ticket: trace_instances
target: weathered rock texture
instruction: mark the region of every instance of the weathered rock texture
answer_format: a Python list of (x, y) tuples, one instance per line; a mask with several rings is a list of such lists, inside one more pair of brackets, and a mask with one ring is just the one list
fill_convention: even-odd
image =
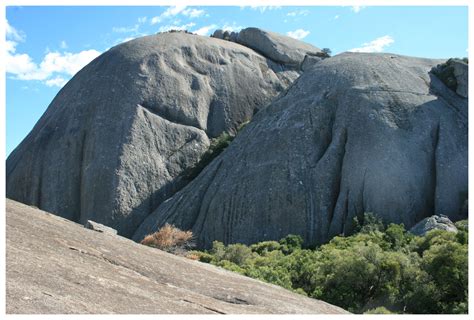
[(445, 86), (430, 70), (443, 61), (382, 54), (345, 53), (316, 63), (295, 82), (286, 94), (257, 114), (222, 154), (218, 157), (194, 180), (162, 205), (146, 219), (134, 235), (134, 240), (139, 240), (165, 223), (172, 223), (184, 230), (192, 229), (200, 245), (209, 246), (213, 240), (248, 243), (284, 237), (289, 234), (302, 234), (307, 243), (321, 243), (335, 235), (350, 232), (353, 218), (366, 212), (373, 212), (387, 222), (402, 223), (409, 228), (424, 218), (436, 214), (445, 214), (455, 221), (468, 215), (465, 203), (468, 188), (467, 115), (467, 100)]
[(421, 236), (425, 235), (428, 231), (435, 230), (442, 230), (456, 233), (458, 230), (452, 221), (446, 216), (442, 215), (438, 216), (439, 215), (434, 215), (426, 218), (419, 222), (408, 231), (416, 235)]
[(162, 251), (141, 245), (122, 237), (92, 231), (67, 220), (7, 199), (6, 208), (6, 312), (10, 314), (62, 314), (79, 313), (98, 314), (113, 313), (142, 314), (157, 313), (161, 314), (220, 313), (346, 313), (344, 310), (321, 301), (302, 296), (273, 285), (266, 284), (213, 266), (171, 255)]
[(146, 216), (186, 183), (178, 175), (196, 163), (209, 146), (209, 139), (217, 136), (224, 131), (233, 132), (239, 124), (249, 119), (256, 111), (265, 106), (299, 76), (298, 72), (287, 69), (250, 49), (235, 43), (217, 39), (177, 32), (143, 37), (114, 47), (93, 61), (83, 69), (60, 91), (32, 131), (7, 159), (7, 196), (83, 224), (90, 219), (114, 228), (122, 235), (130, 237)]
[[(287, 66), (298, 68), (300, 67), (306, 55), (313, 56), (324, 56), (321, 49), (284, 35), (252, 27), (241, 30), (239, 33), (228, 33), (227, 40), (236, 42), (253, 49), (256, 51), (261, 53), (272, 60)], [(227, 39), (224, 31), (220, 30), (216, 30), (213, 35), (214, 38)]]

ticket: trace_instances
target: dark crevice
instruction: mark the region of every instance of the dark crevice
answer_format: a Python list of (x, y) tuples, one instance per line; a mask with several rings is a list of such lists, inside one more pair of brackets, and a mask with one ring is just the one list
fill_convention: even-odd
[(336, 178), (337, 189), (334, 194), (333, 200), (330, 207), (328, 212), (329, 214), (328, 220), (329, 222), (329, 226), (332, 224), (335, 213), (336, 205), (341, 193), (342, 177), (342, 171), (344, 163), (345, 153), (346, 155), (347, 137), (347, 132), (348, 131), (344, 130), (343, 137), (343, 141), (341, 142), (343, 145), (343, 150), (342, 148), (341, 153), (339, 156), (339, 169), (337, 173)]
[(163, 110), (162, 108), (158, 108), (149, 103), (145, 102), (140, 103), (142, 104), (138, 104), (138, 106), (159, 117), (172, 123), (185, 126), (193, 127), (199, 130), (204, 130), (195, 124), (191, 123), (188, 118), (188, 120), (178, 116), (174, 116), (170, 114), (169, 110)]
[(346, 192), (344, 204), (342, 221), (341, 226), (341, 234), (344, 235), (345, 233), (346, 225), (346, 221), (348, 216), (349, 206), (349, 191), (347, 190)]
[(202, 304), (191, 301), (186, 299), (182, 299), (182, 301), (196, 305), (213, 312), (219, 314), (226, 314), (226, 313), (221, 311), (214, 308), (209, 307)]
[(84, 131), (81, 141), (79, 164), (80, 168), (78, 183), (77, 204), (77, 209), (74, 213), (73, 218), (72, 216), (72, 221), (77, 222), (81, 221), (80, 220), (81, 215), (82, 211), (82, 186), (84, 171), (84, 164), (86, 140), (87, 133)]
[[(196, 234), (201, 234), (204, 227), (205, 219), (202, 219), (202, 222), (198, 230), (194, 228), (196, 224), (200, 214), (203, 212), (203, 201), (218, 172), (223, 162), (222, 160), (219, 160), (219, 162), (216, 166), (216, 168), (211, 176), (207, 185), (200, 198), (199, 203), (200, 203), (199, 208), (197, 212), (197, 214), (194, 218), (193, 226), (194, 226), (192, 229), (194, 230)], [(209, 201), (207, 206), (204, 212), (207, 212), (212, 201), (212, 197)]]
[(437, 151), (439, 142), (440, 132), (440, 123), (438, 123), (434, 133), (433, 149), (431, 163), (431, 171), (433, 176), (432, 197), (432, 213), (429, 214), (436, 214), (436, 199), (437, 177)]
[(252, 304), (243, 299), (237, 297), (233, 297), (229, 296), (225, 297), (213, 296), (212, 298), (228, 303), (232, 304), (245, 305), (250, 305)]

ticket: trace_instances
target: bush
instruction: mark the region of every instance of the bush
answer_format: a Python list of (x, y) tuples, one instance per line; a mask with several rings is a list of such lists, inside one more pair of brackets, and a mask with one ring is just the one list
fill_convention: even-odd
[(168, 252), (175, 253), (182, 253), (194, 246), (192, 241), (193, 235), (191, 231), (183, 231), (167, 223), (155, 233), (147, 235), (140, 243), (149, 246), (157, 248)]
[(286, 254), (290, 254), (296, 250), (301, 248), (303, 243), (303, 239), (300, 235), (296, 235), (290, 234), (284, 238), (279, 241), (281, 248), (282, 252)]
[(371, 309), (365, 312), (364, 314), (393, 314), (393, 312), (392, 312), (386, 308), (382, 306), (383, 307), (379, 307), (372, 309)]
[(385, 227), (375, 215), (368, 213), (357, 220), (359, 232), (349, 236), (336, 236), (330, 242), (312, 250), (302, 248), (303, 240), (301, 236), (289, 235), (279, 241), (266, 241), (248, 246), (237, 244), (226, 246), (221, 242), (215, 241), (211, 250), (200, 255), (200, 261), (205, 261), (239, 273), (287, 288), (296, 292), (334, 304), (355, 313), (468, 313), (468, 247), (467, 243), (468, 231), (467, 222), (457, 222), (458, 234), (442, 230), (433, 230), (422, 236), (415, 236), (405, 230), (403, 225), (391, 224)]

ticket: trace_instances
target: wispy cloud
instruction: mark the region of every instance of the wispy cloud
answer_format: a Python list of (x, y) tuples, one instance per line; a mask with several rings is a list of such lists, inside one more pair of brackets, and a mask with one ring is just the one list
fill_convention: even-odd
[(235, 24), (237, 23), (235, 22), (231, 23), (233, 24), (227, 23), (225, 23), (220, 29), (224, 30), (225, 31), (233, 32), (237, 32), (244, 28), (243, 26)]
[(165, 32), (171, 30), (189, 30), (187, 29), (194, 27), (196, 24), (194, 22), (190, 22), (190, 23), (185, 24), (178, 26), (180, 25), (168, 25), (160, 26), (158, 30), (160, 32)]
[(298, 30), (292, 31), (287, 32), (287, 35), (293, 38), (300, 40), (304, 38), (310, 34), (310, 31), (305, 30), (301, 29), (296, 29)]
[(349, 50), (347, 51), (354, 52), (380, 52), (384, 51), (386, 47), (390, 46), (391, 44), (395, 42), (395, 41), (391, 36), (387, 35), (386, 35), (366, 43), (363, 43), (361, 47), (355, 48)]
[(17, 53), (16, 47), (19, 41), (23, 41), (26, 37), (22, 32), (18, 31), (7, 22), (6, 58), (5, 62), (7, 74), (13, 75), (13, 79), (24, 80), (37, 80), (41, 81), (48, 86), (62, 86), (66, 80), (65, 78), (69, 78), (101, 53), (94, 50), (85, 50), (77, 53), (63, 52), (47, 52), (39, 64), (35, 63), (31, 57), (25, 53)]
[(152, 17), (150, 20), (150, 24), (154, 25), (155, 24), (160, 23), (167, 19), (171, 18), (180, 14), (185, 16), (189, 18), (196, 18), (205, 15), (205, 11), (201, 9), (191, 8), (187, 8), (187, 6), (181, 6), (175, 6), (167, 8), (163, 13), (158, 16)]
[(205, 13), (205, 11), (201, 9), (189, 8), (186, 9), (181, 12), (181, 13), (186, 16), (192, 18), (196, 18), (204, 15)]
[(134, 26), (126, 27), (113, 27), (112, 30), (113, 32), (120, 33), (134, 33), (138, 32), (140, 26), (138, 25), (140, 24), (135, 24)]
[(67, 80), (59, 76), (45, 81), (45, 84), (50, 87), (56, 86), (59, 87), (65, 86), (64, 85), (67, 81)]
[(340, 16), (339, 15), (335, 15), (334, 17), (334, 21), (335, 20), (339, 19)]
[(209, 34), (211, 30), (215, 30), (217, 27), (218, 26), (214, 24), (210, 24), (212, 25), (205, 26), (198, 29), (192, 32), (199, 35), (209, 35)]
[(148, 18), (149, 17), (143, 16), (145, 17), (139, 17), (137, 21), (138, 21), (139, 24), (143, 24), (147, 22)]
[(9, 24), (8, 20), (6, 20), (6, 35), (7, 39), (18, 42), (22, 42), (25, 41), (26, 35), (21, 31), (16, 30), (14, 27)]
[(67, 42), (63, 40), (62, 42), (61, 40), (60, 47), (62, 49), (67, 49), (68, 47), (67, 43), (65, 43)]
[(311, 12), (308, 10), (295, 10), (297, 11), (292, 11), (287, 13), (287, 16), (293, 17), (300, 16), (306, 16)]
[[(264, 14), (265, 11), (276, 10), (283, 8), (280, 6), (274, 6), (256, 5), (252, 5), (251, 4), (250, 9), (255, 10), (257, 10)], [(246, 6), (242, 6), (241, 9), (247, 8), (246, 7)]]
[(353, 13), (358, 13), (363, 9), (366, 7), (362, 6), (351, 6), (351, 11), (355, 12)]

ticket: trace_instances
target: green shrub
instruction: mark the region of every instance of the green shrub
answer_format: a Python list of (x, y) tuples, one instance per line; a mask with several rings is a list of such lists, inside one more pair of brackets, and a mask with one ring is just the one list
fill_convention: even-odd
[(299, 235), (290, 234), (284, 238), (279, 241), (279, 243), (281, 246), (281, 250), (286, 254), (290, 254), (296, 250), (301, 249), (303, 242), (303, 238)]
[(359, 232), (349, 236), (336, 236), (328, 243), (314, 249), (302, 249), (303, 239), (297, 235), (289, 235), (279, 241), (266, 241), (254, 244), (249, 247), (242, 244), (233, 244), (226, 246), (222, 242), (215, 241), (211, 250), (200, 257), (200, 261), (205, 261), (242, 274), (287, 288), (296, 292), (334, 304), (355, 313), (468, 313), (468, 253), (467, 239), (468, 233), (467, 222), (457, 222), (458, 234), (442, 230), (433, 230), (422, 236), (415, 236), (405, 230), (403, 225), (389, 224), (386, 228), (375, 215), (368, 213), (357, 221)]
[(282, 249), (281, 248), (281, 244), (275, 241), (266, 241), (251, 245), (250, 248), (252, 251), (257, 253), (260, 255), (265, 255), (269, 252)]

